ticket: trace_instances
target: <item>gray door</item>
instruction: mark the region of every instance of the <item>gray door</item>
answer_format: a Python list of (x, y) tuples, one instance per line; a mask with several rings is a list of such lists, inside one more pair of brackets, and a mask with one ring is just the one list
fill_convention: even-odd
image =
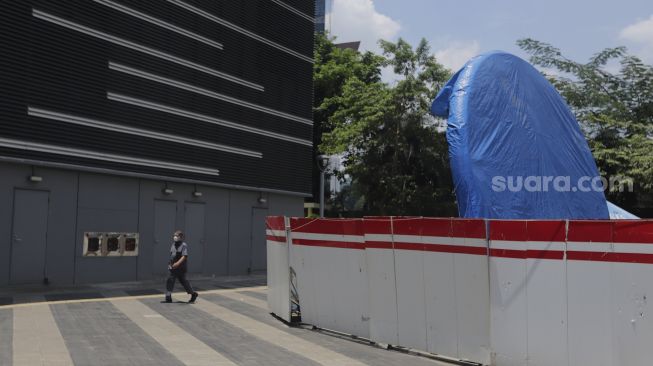
[(40, 191), (22, 190), (17, 189), (14, 193), (14, 203), (12, 236), (11, 273), (10, 282), (16, 284), (41, 282), (45, 276), (46, 245), (49, 199), (49, 192)]
[(205, 207), (203, 203), (195, 203), (187, 202), (185, 205), (185, 241), (188, 245), (189, 255), (188, 272), (201, 273), (203, 269), (203, 261), (205, 248)]
[(266, 255), (267, 257), (266, 240), (266, 233), (265, 220), (268, 213), (268, 209), (252, 208), (251, 233), (251, 244), (252, 248), (251, 253), (251, 263), (250, 267), (252, 271), (261, 271), (267, 269)]
[(170, 256), (170, 250), (173, 240), (173, 234), (176, 229), (176, 223), (177, 201), (154, 200), (154, 236), (153, 274), (168, 274), (167, 266)]

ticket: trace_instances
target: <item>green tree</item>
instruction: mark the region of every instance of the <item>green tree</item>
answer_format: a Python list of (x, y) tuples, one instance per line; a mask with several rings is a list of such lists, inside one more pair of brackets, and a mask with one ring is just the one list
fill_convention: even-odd
[[(341, 202), (354, 201), (364, 214), (389, 215), (455, 215), (456, 211), (448, 159), (446, 140), (438, 124), (429, 114), (429, 106), (436, 93), (448, 79), (450, 74), (430, 53), (428, 43), (423, 39), (415, 49), (401, 38), (397, 43), (379, 41), (383, 51), (383, 57), (366, 54), (358, 57), (374, 59), (375, 70), (365, 74), (375, 76), (367, 79), (358, 75), (345, 79), (340, 92), (324, 99), (318, 109), (325, 112), (328, 117), (320, 148), (324, 153), (343, 155), (345, 170), (342, 174), (350, 177), (352, 186), (343, 190), (342, 194), (359, 194), (356, 198), (341, 198)], [(391, 67), (400, 79), (392, 85), (381, 82), (379, 77), (382, 66)]]
[[(329, 117), (340, 107), (336, 102), (324, 103), (329, 99), (342, 94), (345, 83), (352, 78), (365, 83), (376, 83), (381, 81), (381, 68), (384, 58), (371, 52), (360, 53), (352, 49), (336, 47), (335, 38), (323, 33), (315, 33), (313, 78), (314, 86), (313, 120), (314, 124), (313, 134), (314, 146), (314, 158), (325, 152), (318, 149), (322, 141), (322, 135), (332, 130), (333, 126), (329, 122)], [(319, 200), (319, 171), (315, 165), (313, 171), (313, 193), (315, 201)]]
[[(563, 56), (560, 50), (549, 44), (531, 39), (522, 39), (517, 42), (518, 46), (531, 55), (530, 60), (535, 65), (556, 70), (561, 74), (548, 77), (570, 105), (585, 133), (601, 174), (607, 177), (631, 177), (634, 184), (634, 192), (621, 192), (615, 187), (606, 193), (608, 200), (643, 216), (653, 216), (653, 67), (645, 64), (637, 57), (629, 55), (624, 47), (609, 48), (597, 53), (586, 63), (575, 62)], [(615, 73), (607, 71), (606, 66), (611, 62), (619, 62), (620, 70)]]

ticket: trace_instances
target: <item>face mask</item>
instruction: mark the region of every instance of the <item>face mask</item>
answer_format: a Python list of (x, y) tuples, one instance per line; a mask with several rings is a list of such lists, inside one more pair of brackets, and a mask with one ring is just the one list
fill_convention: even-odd
[(180, 240), (180, 237), (178, 236), (173, 236), (173, 240), (176, 242)]

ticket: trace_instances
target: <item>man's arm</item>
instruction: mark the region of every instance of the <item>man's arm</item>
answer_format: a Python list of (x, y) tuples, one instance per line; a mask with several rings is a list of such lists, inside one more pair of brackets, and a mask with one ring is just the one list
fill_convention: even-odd
[(181, 264), (183, 264), (187, 257), (187, 255), (183, 255), (179, 260), (172, 265), (173, 270), (174, 269), (178, 268)]

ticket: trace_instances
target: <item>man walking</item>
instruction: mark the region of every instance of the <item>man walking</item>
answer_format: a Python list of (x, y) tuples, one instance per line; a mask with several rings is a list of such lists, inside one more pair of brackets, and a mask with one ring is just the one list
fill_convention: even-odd
[(178, 279), (186, 291), (191, 297), (188, 303), (194, 303), (198, 296), (198, 293), (193, 290), (189, 282), (186, 278), (188, 255), (188, 245), (183, 241), (184, 235), (180, 230), (176, 230), (173, 236), (173, 243), (170, 250), (170, 261), (168, 267), (170, 273), (166, 283), (166, 290), (165, 302), (171, 303), (172, 301), (171, 295), (174, 288), (175, 282)]

